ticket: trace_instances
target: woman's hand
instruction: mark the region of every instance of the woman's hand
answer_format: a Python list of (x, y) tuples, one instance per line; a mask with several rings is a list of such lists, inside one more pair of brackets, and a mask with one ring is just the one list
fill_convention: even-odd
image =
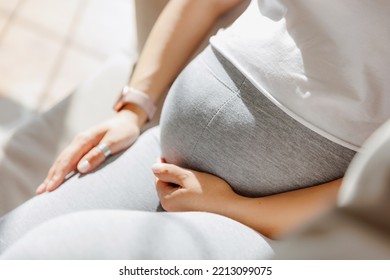
[(341, 179), (325, 183), (320, 185), (262, 197), (254, 198), (243, 197), (233, 192), (230, 186), (222, 179), (213, 175), (182, 168), (172, 164), (162, 163), (156, 163), (151, 167), (157, 178), (156, 185), (159, 198), (164, 209), (168, 211), (203, 211), (223, 215), (246, 225), (270, 238), (277, 239), (293, 232), (309, 221), (332, 208), (336, 203), (337, 192), (341, 183)]
[(140, 133), (140, 125), (141, 123), (139, 115), (132, 111), (128, 110), (122, 110), (112, 118), (77, 135), (72, 142), (58, 157), (50, 169), (47, 176), (42, 184), (37, 188), (36, 193), (41, 194), (47, 191), (53, 191), (61, 185), (69, 173), (77, 168), (80, 173), (89, 173), (102, 163), (105, 159), (105, 156), (101, 150), (96, 147), (99, 143), (103, 143), (107, 145), (110, 150), (113, 154), (121, 151), (129, 147), (136, 140)]
[(171, 164), (161, 162), (153, 165), (152, 169), (156, 177), (156, 185), (157, 191), (162, 207), (167, 211), (173, 212), (180, 211), (203, 211), (222, 214), (236, 201), (239, 197), (223, 179), (210, 174), (187, 169)]

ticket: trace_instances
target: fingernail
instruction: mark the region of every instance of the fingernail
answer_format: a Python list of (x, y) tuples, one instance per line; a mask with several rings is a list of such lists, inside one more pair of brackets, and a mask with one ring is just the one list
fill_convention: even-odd
[(51, 180), (47, 183), (46, 187), (46, 191), (51, 191), (52, 188), (54, 184), (54, 182), (55, 181)]
[(164, 167), (164, 164), (160, 163), (154, 163), (151, 168), (153, 169), (151, 170), (155, 173), (161, 173)]
[(86, 173), (91, 167), (91, 165), (88, 160), (86, 160), (82, 161), (82, 162), (78, 164), (77, 168), (79, 172), (84, 173)]
[(41, 184), (40, 184), (36, 190), (36, 194), (41, 194), (45, 188), (45, 184), (43, 183)]

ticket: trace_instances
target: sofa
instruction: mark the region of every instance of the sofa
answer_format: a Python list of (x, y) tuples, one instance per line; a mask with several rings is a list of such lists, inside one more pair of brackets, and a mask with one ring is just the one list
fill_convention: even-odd
[[(108, 58), (102, 67), (98, 69), (73, 92), (66, 98), (49, 110), (37, 116), (32, 116), (29, 120), (7, 135), (0, 134), (0, 216), (33, 196), (36, 188), (44, 179), (49, 168), (58, 154), (72, 139), (77, 133), (107, 118), (114, 113), (110, 104), (114, 104), (119, 92), (129, 79), (137, 58), (128, 54), (138, 53), (127, 49), (124, 53), (118, 53)], [(137, 36), (133, 38), (137, 43), (138, 52), (141, 50), (152, 27), (159, 14), (169, 0), (134, 0), (136, 12), (136, 24)], [(244, 2), (219, 20), (214, 28), (209, 32), (209, 36), (217, 32), (219, 28), (229, 25), (246, 7), (250, 1)], [(157, 124), (159, 120), (159, 110), (155, 118), (144, 128), (145, 130)], [(208, 39), (206, 39), (195, 53), (199, 52), (207, 45)], [(161, 98), (158, 105), (160, 112), (164, 98)], [(94, 102), (90, 102), (92, 93)]]
[[(390, 259), (390, 176), (390, 122), (386, 122), (367, 142), (363, 151), (356, 156), (348, 170), (340, 192), (339, 207), (308, 224), (298, 232), (275, 247), (276, 258), (283, 259), (352, 259), (356, 258), (375, 259)], [(113, 104), (117, 94), (130, 77), (137, 58), (131, 57), (124, 53), (118, 53), (107, 60), (105, 64), (86, 80), (70, 95), (48, 111), (31, 119), (12, 133), (1, 138), (0, 157), (0, 216), (33, 196), (36, 188), (46, 176), (47, 171), (58, 154), (71, 140), (79, 132), (105, 119), (114, 113), (109, 104)], [(135, 0), (137, 20), (137, 35), (138, 49), (141, 49), (153, 23), (168, 0)], [(229, 25), (249, 3), (245, 2), (222, 18), (210, 33), (214, 34), (219, 27)], [(145, 129), (158, 123), (158, 113), (157, 116)], [(95, 101), (90, 103), (92, 93)], [(206, 45), (206, 40), (198, 51)], [(161, 110), (162, 99), (159, 106)]]
[(365, 260), (390, 259), (390, 119), (369, 137), (362, 147), (362, 151), (355, 156), (348, 168), (339, 192), (338, 203), (336, 208), (309, 223), (287, 240), (280, 242), (276, 252), (276, 259), (361, 259)]

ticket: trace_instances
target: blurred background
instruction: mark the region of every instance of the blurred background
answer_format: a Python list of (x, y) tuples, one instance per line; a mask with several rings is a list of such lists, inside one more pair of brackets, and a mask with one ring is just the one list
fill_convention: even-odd
[(48, 109), (71, 93), (75, 88), (93, 72), (100, 67), (107, 58), (114, 53), (125, 52), (132, 56), (136, 49), (136, 38), (134, 1), (128, 0), (0, 0), (0, 136), (8, 133), (33, 115)]

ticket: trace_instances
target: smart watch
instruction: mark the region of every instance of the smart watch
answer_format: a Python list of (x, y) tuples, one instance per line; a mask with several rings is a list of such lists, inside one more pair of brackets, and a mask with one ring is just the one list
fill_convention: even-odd
[(114, 110), (118, 112), (119, 111), (126, 105), (129, 104), (134, 104), (140, 107), (146, 113), (148, 117), (148, 121), (150, 121), (153, 117), (157, 109), (155, 105), (147, 94), (141, 91), (131, 87), (125, 86), (122, 90), (118, 99), (114, 106)]

